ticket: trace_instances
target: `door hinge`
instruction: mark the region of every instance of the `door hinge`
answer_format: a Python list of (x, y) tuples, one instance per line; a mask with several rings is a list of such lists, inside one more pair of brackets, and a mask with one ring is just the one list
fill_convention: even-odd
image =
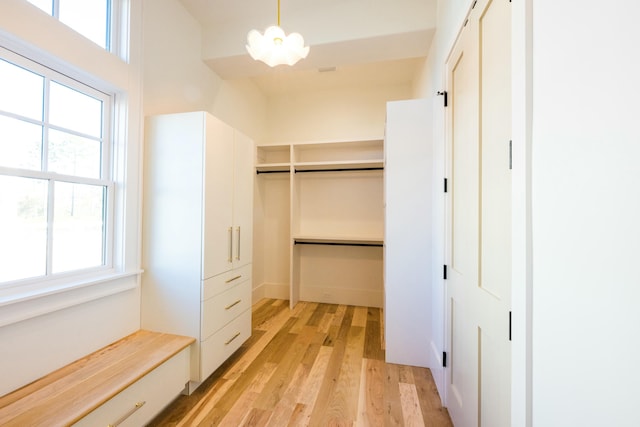
[(513, 312), (509, 311), (509, 328), (508, 333), (509, 341), (512, 341), (512, 313)]
[(444, 265), (443, 268), (443, 279), (446, 280), (447, 280), (447, 265)]
[(446, 178), (444, 178), (444, 193), (447, 193), (448, 191), (448, 179)]
[(445, 352), (443, 352), (442, 361), (442, 366), (446, 368), (447, 366), (447, 353)]
[(510, 140), (509, 143), (509, 169), (512, 170), (512, 140)]
[(448, 105), (448, 95), (447, 91), (438, 91), (437, 94), (439, 96), (443, 96), (444, 98), (444, 107), (447, 107)]

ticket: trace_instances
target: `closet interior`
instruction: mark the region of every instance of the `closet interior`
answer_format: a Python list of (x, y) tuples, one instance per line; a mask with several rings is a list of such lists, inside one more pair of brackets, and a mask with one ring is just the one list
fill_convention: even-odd
[(311, 142), (256, 146), (255, 205), (255, 284), (266, 297), (289, 299), (292, 307), (300, 300), (317, 302), (382, 307), (383, 303), (384, 167), (384, 138), (364, 140)]

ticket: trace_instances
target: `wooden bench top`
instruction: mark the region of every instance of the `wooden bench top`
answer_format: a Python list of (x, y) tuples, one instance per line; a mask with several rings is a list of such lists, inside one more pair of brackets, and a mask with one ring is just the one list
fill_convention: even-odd
[(0, 426), (48, 426), (69, 425), (76, 422), (194, 342), (195, 338), (141, 330), (132, 334), (0, 398)]

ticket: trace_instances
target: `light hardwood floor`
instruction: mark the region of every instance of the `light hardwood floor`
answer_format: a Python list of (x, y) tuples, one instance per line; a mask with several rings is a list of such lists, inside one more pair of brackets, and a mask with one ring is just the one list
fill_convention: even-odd
[(253, 335), (243, 346), (190, 396), (180, 396), (149, 425), (156, 426), (371, 426), (452, 426), (448, 413), (442, 406), (429, 369), (385, 363), (381, 309), (305, 302), (300, 302), (290, 311), (288, 301), (264, 299), (253, 306)]

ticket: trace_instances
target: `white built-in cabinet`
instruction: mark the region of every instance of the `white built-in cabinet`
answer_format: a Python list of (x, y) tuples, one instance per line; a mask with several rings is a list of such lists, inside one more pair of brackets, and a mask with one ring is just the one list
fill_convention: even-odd
[(191, 353), (191, 390), (203, 381), (249, 338), (251, 331), (251, 309), (253, 222), (254, 145), (250, 139), (205, 111), (147, 117), (145, 132), (145, 155), (143, 237), (142, 328), (196, 337)]
[(429, 367), (432, 314), (432, 232), (433, 158), (432, 129), (433, 112), (432, 99), (394, 101), (387, 104), (385, 139), (385, 244), (384, 285), (385, 303), (384, 316), (386, 362), (393, 363)]
[(255, 270), (257, 282), (266, 297), (289, 299), (292, 307), (300, 300), (366, 306), (383, 306), (382, 274), (383, 266), (384, 205), (383, 187), (384, 165), (384, 140), (376, 139), (263, 145), (256, 147), (256, 251), (260, 252)]

